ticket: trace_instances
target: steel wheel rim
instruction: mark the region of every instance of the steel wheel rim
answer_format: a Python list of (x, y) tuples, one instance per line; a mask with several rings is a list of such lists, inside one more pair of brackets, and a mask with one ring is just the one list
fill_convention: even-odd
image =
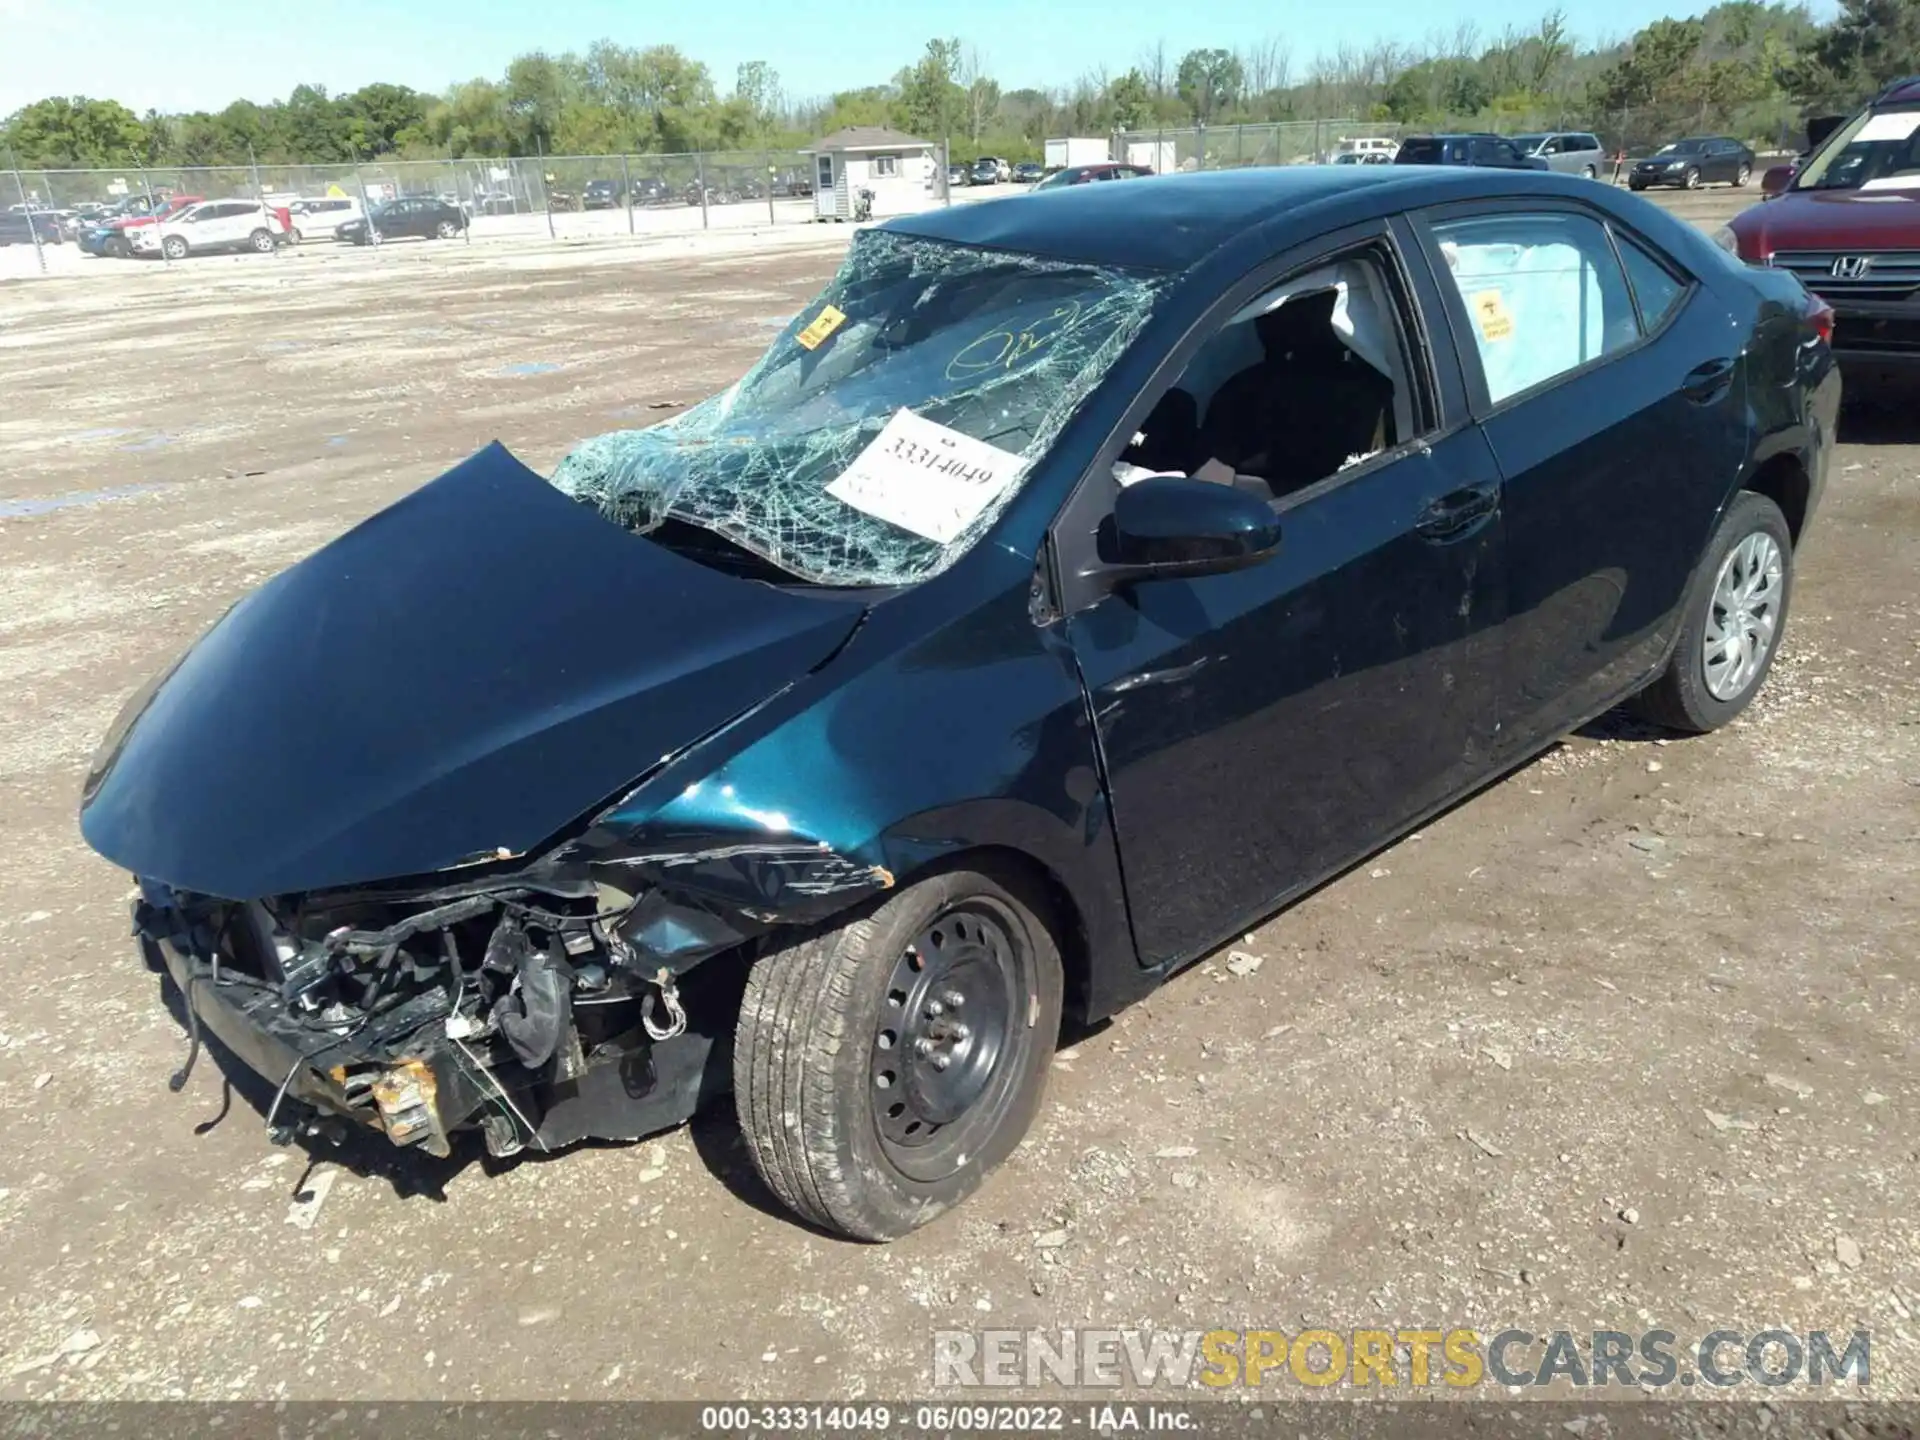
[(1732, 701), (1747, 692), (1770, 655), (1777, 637), (1785, 577), (1784, 555), (1771, 535), (1757, 530), (1733, 547), (1723, 561), (1715, 580), (1707, 614), (1702, 650), (1703, 675), (1708, 692), (1718, 701)]
[(934, 1181), (964, 1165), (999, 1124), (1016, 1084), (1027, 1016), (1034, 990), (1032, 965), (1017, 937), (1019, 926), (1001, 904), (977, 896), (938, 913), (904, 948), (887, 980), (871, 1045), (869, 1081), (876, 1132), (887, 1157), (914, 1179)]

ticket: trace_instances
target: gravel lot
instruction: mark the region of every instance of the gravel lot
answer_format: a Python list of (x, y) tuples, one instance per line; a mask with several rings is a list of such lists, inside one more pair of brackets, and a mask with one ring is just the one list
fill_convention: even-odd
[[(1802, 553), (1789, 641), (1763, 700), (1726, 733), (1672, 744), (1608, 718), (1265, 925), (1242, 945), (1259, 967), (1215, 957), (1057, 1057), (1049, 1104), (1028, 1146), (962, 1211), (890, 1248), (848, 1246), (798, 1228), (759, 1189), (724, 1111), (656, 1141), (495, 1165), (472, 1156), (434, 1165), (372, 1147), (304, 1177), (305, 1153), (271, 1148), (246, 1094), (222, 1116), (221, 1071), (203, 1063), (181, 1096), (166, 1090), (186, 1039), (127, 940), (126, 881), (83, 847), (74, 824), (81, 769), (126, 692), (244, 591), (496, 436), (541, 468), (586, 434), (639, 422), (730, 381), (830, 272), (846, 230), (790, 225), (773, 233), (566, 245), (534, 241), (218, 259), (0, 286), (0, 968), (11, 980), (0, 1010), (0, 1397), (907, 1397), (930, 1389), (932, 1330), (984, 1326), (1647, 1328), (1872, 1330), (1874, 1394), (1918, 1391), (1920, 1086), (1912, 1063), (1920, 925), (1920, 422), (1911, 409), (1850, 407), (1824, 508)], [(1690, 218), (1718, 224), (1733, 196), (1687, 196)]]

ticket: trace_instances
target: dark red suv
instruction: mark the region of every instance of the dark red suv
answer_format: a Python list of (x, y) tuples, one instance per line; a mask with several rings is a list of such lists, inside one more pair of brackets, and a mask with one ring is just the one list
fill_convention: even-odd
[(1835, 310), (1834, 350), (1848, 374), (1865, 378), (1880, 372), (1920, 370), (1920, 76), (1889, 84), (1864, 110), (1827, 131), (1792, 165), (1777, 167), (1762, 177), (1764, 200), (1738, 215), (1719, 236), (1720, 244), (1750, 262), (1790, 271)]

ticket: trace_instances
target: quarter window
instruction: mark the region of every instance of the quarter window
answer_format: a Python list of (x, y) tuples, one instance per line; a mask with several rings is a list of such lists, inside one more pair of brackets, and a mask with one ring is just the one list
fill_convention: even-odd
[(1468, 332), (1479, 359), (1490, 402), (1497, 404), (1635, 343), (1640, 336), (1630, 292), (1605, 228), (1591, 217), (1562, 213), (1514, 213), (1437, 224), (1433, 231), (1450, 279), (1464, 307)]
[(1639, 309), (1643, 329), (1648, 334), (1658, 329), (1683, 295), (1686, 287), (1668, 268), (1630, 238), (1616, 230), (1615, 236), (1620, 256)]

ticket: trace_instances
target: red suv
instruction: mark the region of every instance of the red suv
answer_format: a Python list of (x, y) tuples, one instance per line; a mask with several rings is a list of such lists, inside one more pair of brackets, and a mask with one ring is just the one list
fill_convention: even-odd
[(1835, 310), (1834, 351), (1848, 373), (1861, 376), (1920, 369), (1920, 76), (1891, 83), (1861, 112), (1831, 128), (1794, 164), (1769, 170), (1761, 181), (1765, 200), (1738, 215), (1717, 239), (1746, 261), (1790, 271)]

